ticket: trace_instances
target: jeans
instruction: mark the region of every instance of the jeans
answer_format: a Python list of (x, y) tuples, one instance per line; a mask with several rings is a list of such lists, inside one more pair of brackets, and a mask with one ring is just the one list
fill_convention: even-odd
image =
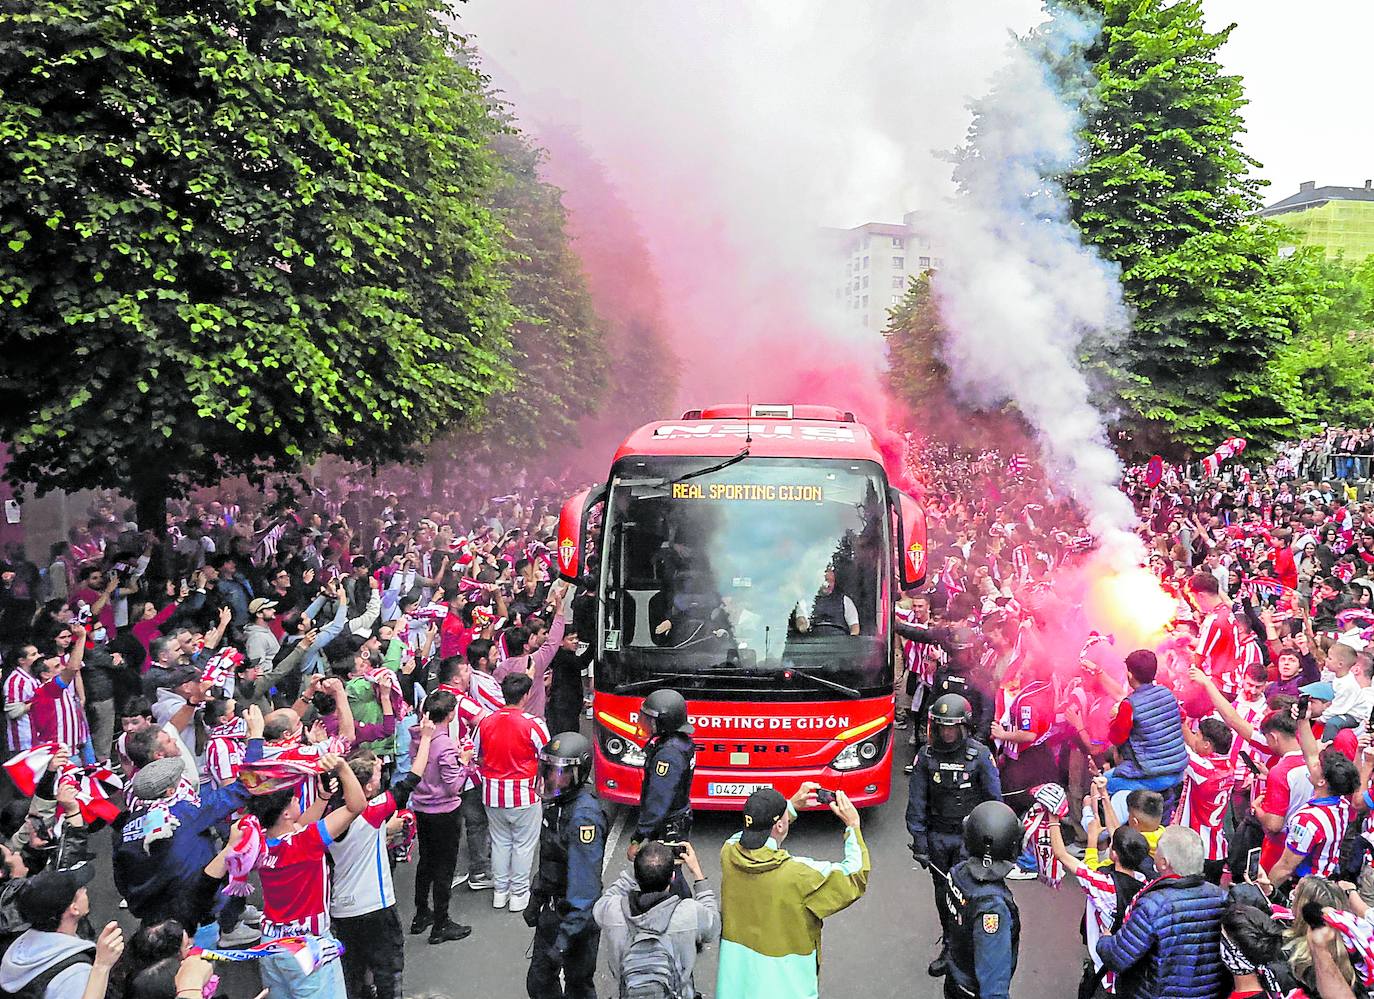
[(268, 993), (268, 999), (345, 999), (346, 993), (341, 960), (333, 960), (308, 974), (304, 973), (293, 956), (288, 954), (264, 955), (259, 961), (261, 980)]
[(396, 907), (392, 906), (359, 916), (334, 918), (333, 929), (345, 949), (341, 958), (348, 999), (370, 999), (367, 976), (370, 970), (376, 999), (394, 999), (398, 995), (404, 962), (404, 939)]
[(90, 741), (97, 760), (108, 760), (111, 752), (114, 729), (114, 719), (115, 703), (112, 698), (98, 701), (89, 701), (85, 707), (91, 735)]
[(466, 837), (468, 862), (467, 871), (469, 875), (491, 875), (491, 845), (487, 814), (481, 799), (480, 789), (475, 787), (464, 792), (459, 810), (460, 831)]
[[(429, 909), (434, 914), (436, 926), (441, 925), (448, 917), (451, 894), (451, 885), (456, 865), (461, 825), (460, 809), (456, 808), (450, 811), (439, 813), (416, 812), (418, 840), (418, 858), (416, 867), (415, 900), (417, 913)], [(430, 904), (431, 892), (433, 897), (432, 908)]]
[(499, 893), (505, 892), (515, 896), (527, 895), (530, 890), (530, 874), (539, 837), (542, 814), (542, 807), (538, 804), (520, 808), (486, 807), (491, 839), (491, 860), (495, 891)]

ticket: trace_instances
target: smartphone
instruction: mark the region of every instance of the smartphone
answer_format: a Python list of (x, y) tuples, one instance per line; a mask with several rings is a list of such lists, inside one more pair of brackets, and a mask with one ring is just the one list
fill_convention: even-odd
[(1298, 714), (1299, 720), (1308, 717), (1310, 705), (1311, 695), (1304, 694), (1300, 694), (1297, 700)]
[(685, 855), (686, 850), (686, 846), (684, 843), (676, 842), (671, 842), (666, 844), (670, 847), (675, 858), (680, 858)]
[(1251, 773), (1258, 776), (1260, 773), (1260, 769), (1248, 751), (1243, 750), (1239, 752), (1239, 756)]
[(1256, 847), (1247, 852), (1245, 872), (1245, 880), (1249, 883), (1254, 883), (1258, 879), (1260, 867), (1260, 857), (1262, 848)]
[(821, 788), (817, 788), (815, 794), (817, 803), (821, 805), (829, 805), (836, 802), (836, 793), (832, 790)]

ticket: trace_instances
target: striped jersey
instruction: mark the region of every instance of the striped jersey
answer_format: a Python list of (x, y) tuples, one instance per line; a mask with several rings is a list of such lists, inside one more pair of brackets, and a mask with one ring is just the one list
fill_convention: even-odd
[(1237, 640), (1235, 626), (1229, 609), (1222, 604), (1204, 618), (1195, 649), (1202, 660), (1202, 667), (1215, 681), (1220, 689), (1229, 696), (1233, 696), (1239, 685)]
[(501, 710), (505, 705), (504, 697), (501, 691), (500, 684), (491, 674), (474, 669), (472, 673), (471, 688), (472, 697), (488, 711), (493, 712)]
[[(1083, 862), (1075, 875), (1087, 899), (1087, 919), (1085, 925), (1085, 933), (1088, 951), (1096, 968), (1101, 970), (1103, 960), (1097, 955), (1096, 946), (1098, 938), (1112, 933), (1118, 905), (1117, 887), (1109, 864), (1095, 870)], [(1135, 872), (1131, 876), (1143, 884), (1146, 880), (1145, 876)]]
[(479, 722), (475, 744), (482, 780), (483, 803), (488, 807), (505, 808), (524, 808), (538, 803), (535, 786), (538, 769), (538, 753), (550, 738), (546, 722), (511, 705), (488, 716)]
[(1313, 874), (1323, 877), (1330, 877), (1336, 869), (1339, 859), (1340, 846), (1351, 817), (1351, 807), (1348, 800), (1340, 795), (1312, 799), (1298, 811), (1289, 824), (1285, 844), (1286, 848), (1304, 857), (1293, 873), (1297, 878)]
[[(454, 743), (461, 750), (474, 746), (477, 733), (477, 726), (491, 711), (455, 686), (445, 684), (437, 688), (454, 694), (457, 702), (453, 721), (450, 726), (449, 733)], [(470, 769), (464, 771), (470, 775), (464, 777), (460, 791), (465, 791), (474, 785), (475, 781)]]
[(206, 749), (206, 779), (214, 787), (224, 787), (237, 779), (239, 768), (243, 762), (246, 750), (246, 742), (244, 738), (232, 736), (214, 736), (209, 739)]
[[(5, 679), (3, 689), (4, 704), (27, 704), (33, 701), (39, 685), (35, 678), (23, 670), (16, 668)], [(27, 712), (17, 718), (8, 719), (8, 748), (12, 751), (26, 750), (33, 747), (31, 720)]]
[(31, 721), (31, 736), (34, 744), (56, 741), (73, 752), (75, 756), (89, 736), (89, 729), (83, 708), (77, 695), (75, 683), (67, 684), (58, 676), (36, 689), (33, 699), (33, 706), (28, 715)]
[(1226, 859), (1228, 846), (1222, 827), (1235, 779), (1233, 765), (1229, 757), (1218, 755), (1204, 758), (1189, 751), (1188, 758), (1174, 823), (1197, 831), (1203, 840), (1206, 861)]
[(1247, 752), (1256, 762), (1263, 762), (1272, 754), (1264, 738), (1259, 732), (1260, 726), (1269, 711), (1263, 695), (1259, 699), (1252, 701), (1238, 699), (1235, 704), (1235, 709), (1240, 718), (1254, 730), (1254, 740), (1242, 739), (1238, 733), (1233, 737), (1230, 752), (1230, 757), (1237, 788), (1249, 787), (1255, 778), (1240, 756), (1241, 751)]

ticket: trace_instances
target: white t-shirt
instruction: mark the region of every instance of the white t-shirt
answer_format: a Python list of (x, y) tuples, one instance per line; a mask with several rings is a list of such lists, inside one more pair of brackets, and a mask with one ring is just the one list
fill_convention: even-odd
[(1342, 677), (1338, 677), (1333, 674), (1327, 676), (1334, 689), (1335, 697), (1328, 709), (1321, 715), (1322, 720), (1328, 720), (1334, 717), (1352, 712), (1362, 690), (1353, 674), (1353, 670)]
[(393, 880), (387, 852), (386, 822), (397, 813), (397, 804), (389, 790), (374, 798), (365, 809), (349, 826), (345, 834), (329, 845), (329, 852), (334, 861), (333, 882), (330, 912), (335, 917), (360, 916), (393, 906), (396, 902)]

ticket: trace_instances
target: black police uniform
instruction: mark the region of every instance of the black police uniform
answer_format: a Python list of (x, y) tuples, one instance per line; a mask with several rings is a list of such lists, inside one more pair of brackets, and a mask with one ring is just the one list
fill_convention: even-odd
[(961, 861), (951, 873), (952, 926), (949, 935), (949, 973), (945, 980), (945, 999), (1009, 999), (1010, 985), (1017, 966), (1020, 928), (1019, 910), (998, 869), (986, 867), (980, 857)]
[[(602, 873), (607, 827), (604, 811), (590, 784), (584, 784), (569, 801), (545, 803), (540, 839), (539, 862), (530, 905), (535, 912), (525, 918), (535, 926), (533, 953), (526, 984), (530, 999), (595, 999), (594, 977), (599, 943), (599, 929), (592, 919), (592, 909), (602, 890)], [(559, 980), (560, 967), (566, 987)]]
[(691, 735), (676, 731), (653, 737), (645, 746), (645, 767), (641, 790), (640, 808), (635, 832), (632, 838), (634, 842), (654, 841), (681, 842), (689, 838), (692, 825), (692, 814), (690, 794), (695, 764), (695, 748)]
[(948, 888), (945, 878), (964, 855), (962, 832), (963, 821), (980, 802), (1001, 800), (1000, 776), (990, 752), (981, 742), (967, 737), (952, 746), (944, 746), (936, 737), (920, 749), (910, 780), (906, 820), (915, 854), (924, 854), (941, 873), (932, 873), (935, 900), (944, 938), (944, 954), (950, 945), (951, 918)]
[(946, 694), (957, 694), (969, 701), (972, 711), (969, 731), (979, 740), (986, 742), (990, 739), (994, 708), (994, 700), (990, 678), (980, 676), (979, 663), (981, 649), (976, 645), (960, 645), (955, 640), (955, 630), (947, 627), (924, 627), (909, 625), (894, 621), (894, 630), (899, 637), (920, 643), (938, 645), (944, 654), (943, 662), (938, 664), (926, 701), (927, 707)]

